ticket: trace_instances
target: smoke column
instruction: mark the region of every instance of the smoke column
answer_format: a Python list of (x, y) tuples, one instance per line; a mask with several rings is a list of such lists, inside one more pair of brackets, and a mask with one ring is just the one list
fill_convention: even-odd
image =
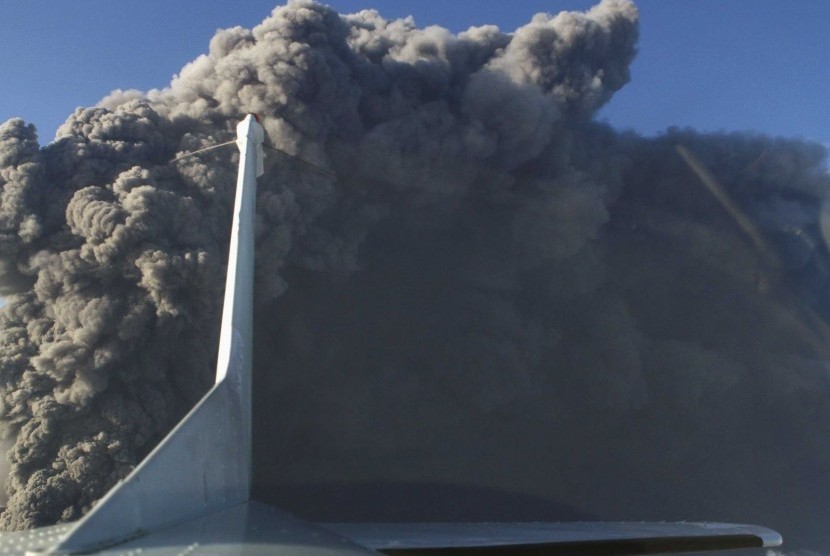
[[(273, 152), (258, 187), (255, 472), (257, 496), (316, 519), (341, 506), (356, 519), (677, 519), (755, 522), (780, 529), (792, 548), (830, 549), (825, 529), (830, 489), (830, 349), (827, 332), (829, 262), (822, 215), (829, 185), (825, 149), (815, 144), (740, 133), (711, 135), (675, 129), (654, 140), (617, 132), (591, 118), (628, 80), (638, 34), (636, 7), (628, 0), (605, 0), (586, 13), (541, 14), (511, 34), (487, 25), (454, 35), (439, 27), (417, 28), (411, 19), (389, 21), (373, 10), (344, 16), (311, 1), (294, 0), (253, 28), (218, 31), (208, 53), (187, 65), (165, 90), (117, 92), (69, 117), (53, 143), (41, 147), (33, 127), (16, 118), (0, 125), (0, 293), (9, 303), (0, 313), (0, 424), (12, 447), (3, 525), (10, 530), (75, 519), (144, 456), (206, 389), (212, 378), (236, 163), (233, 148), (171, 162), (177, 155), (233, 139), (235, 123), (247, 112), (259, 113), (273, 145), (333, 172), (332, 176)], [(688, 152), (718, 185), (706, 185), (680, 152)]]

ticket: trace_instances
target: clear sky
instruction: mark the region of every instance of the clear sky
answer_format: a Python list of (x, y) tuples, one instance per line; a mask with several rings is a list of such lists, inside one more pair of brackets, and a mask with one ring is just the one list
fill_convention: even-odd
[[(830, 145), (830, 8), (830, 0), (640, 0), (641, 20), (640, 53), (632, 68), (632, 80), (599, 115), (614, 125), (653, 135), (672, 125), (689, 126), (704, 130), (755, 130), (777, 135), (804, 137)], [(82, 0), (61, 3), (53, 0), (27, 0), (23, 2), (4, 2), (0, 15), (0, 76), (0, 122), (17, 115), (37, 125), (43, 143), (51, 140), (57, 127), (75, 107), (92, 105), (114, 88), (162, 88), (184, 64), (206, 50), (211, 36), (218, 28), (240, 25), (251, 27), (263, 19), (275, 6), (274, 0), (146, 0), (142, 1)], [(528, 21), (534, 13), (589, 8), (591, 0), (516, 0), (499, 2), (478, 0), (332, 0), (328, 3), (343, 13), (373, 6), (389, 18), (413, 15), (419, 25), (441, 25), (455, 32), (489, 22), (509, 31)]]

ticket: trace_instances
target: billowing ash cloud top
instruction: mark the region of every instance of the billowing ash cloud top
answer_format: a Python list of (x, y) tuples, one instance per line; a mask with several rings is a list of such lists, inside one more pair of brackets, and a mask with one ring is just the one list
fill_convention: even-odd
[[(341, 496), (355, 484), (407, 493), (410, 486), (527, 497), (577, 514), (612, 519), (711, 519), (753, 521), (780, 528), (798, 544), (820, 546), (830, 482), (827, 324), (829, 259), (822, 232), (822, 207), (830, 181), (823, 169), (825, 151), (818, 145), (742, 134), (707, 136), (677, 129), (650, 141), (592, 122), (592, 116), (628, 79), (638, 33), (636, 7), (628, 0), (605, 0), (588, 12), (541, 15), (509, 35), (489, 25), (453, 35), (437, 26), (419, 30), (410, 19), (388, 21), (372, 10), (344, 16), (311, 1), (297, 0), (277, 9), (259, 27), (218, 31), (207, 54), (188, 64), (166, 89), (148, 92), (119, 91), (70, 117), (52, 144), (39, 146), (33, 127), (14, 119), (0, 126), (0, 292), (9, 302), (0, 315), (0, 419), (12, 444), (4, 527), (21, 528), (77, 518), (142, 457), (205, 390), (212, 377), (237, 154), (222, 149), (170, 163), (175, 156), (229, 140), (244, 113), (260, 113), (271, 143), (333, 172), (336, 178), (274, 152), (259, 185), (257, 232), (256, 478), (258, 494), (313, 517), (334, 506), (331, 498), (314, 509), (306, 502), (327, 489)], [(446, 499), (419, 519), (441, 519)], [(702, 171), (723, 185), (704, 186)]]

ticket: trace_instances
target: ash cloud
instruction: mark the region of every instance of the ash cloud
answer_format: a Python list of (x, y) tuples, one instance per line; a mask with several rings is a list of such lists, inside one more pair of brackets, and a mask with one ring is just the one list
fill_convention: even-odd
[[(830, 542), (822, 532), (830, 481), (827, 324), (830, 259), (822, 234), (828, 184), (825, 148), (810, 143), (744, 134), (702, 135), (690, 130), (671, 130), (654, 140), (617, 132), (591, 118), (628, 80), (637, 40), (637, 10), (630, 1), (606, 0), (588, 12), (540, 15), (511, 34), (489, 25), (454, 35), (439, 27), (418, 28), (411, 19), (389, 21), (373, 10), (345, 16), (313, 2), (299, 0), (277, 8), (259, 27), (219, 30), (206, 54), (188, 64), (167, 88), (148, 92), (115, 91), (94, 108), (80, 109), (63, 124), (54, 143), (40, 146), (33, 127), (15, 119), (0, 125), (0, 291), (9, 303), (0, 313), (0, 424), (12, 444), (4, 527), (17, 529), (77, 518), (139, 461), (206, 388), (212, 378), (237, 154), (219, 150), (171, 164), (177, 154), (228, 141), (241, 115), (258, 112), (272, 144), (334, 172), (336, 179), (276, 154), (270, 157), (257, 194), (256, 481), (259, 496), (314, 518), (335, 505), (330, 497), (317, 507), (289, 494), (332, 485), (445, 485), (530, 496), (603, 519), (704, 519), (755, 522), (779, 528), (796, 547), (826, 549)], [(763, 253), (676, 151), (679, 144), (694, 154), (764, 237)], [(439, 519), (444, 502), (414, 519)]]

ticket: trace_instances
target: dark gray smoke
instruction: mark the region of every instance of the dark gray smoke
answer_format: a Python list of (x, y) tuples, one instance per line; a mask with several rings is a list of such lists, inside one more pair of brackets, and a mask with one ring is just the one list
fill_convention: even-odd
[[(221, 149), (170, 164), (175, 155), (230, 140), (242, 114), (258, 112), (274, 145), (332, 171), (336, 178), (273, 153), (257, 197), (256, 494), (308, 516), (325, 518), (340, 502), (357, 518), (516, 519), (522, 508), (610, 519), (712, 519), (757, 522), (782, 529), (796, 547), (830, 548), (824, 529), (830, 485), (830, 346), (827, 332), (829, 259), (822, 228), (828, 185), (824, 149), (814, 144), (742, 134), (707, 135), (673, 129), (655, 140), (617, 133), (591, 118), (628, 80), (637, 38), (637, 9), (628, 0), (605, 0), (588, 12), (540, 15), (510, 35), (488, 25), (455, 35), (436, 27), (419, 29), (409, 20), (388, 21), (372, 10), (344, 17), (315, 2), (298, 0), (278, 9), (254, 30), (235, 28), (217, 32), (206, 55), (187, 65), (167, 89), (147, 93), (120, 91), (70, 117), (54, 143), (40, 147), (33, 127), (14, 119), (0, 126), (0, 288), (9, 305), (0, 314), (0, 420), (13, 443), (4, 527), (23, 528), (76, 518), (133, 466), (195, 401), (212, 379), (236, 155)], [(720, 185), (706, 187), (698, 168), (709, 172)], [(738, 208), (730, 213), (718, 190)], [(465, 494), (482, 503), (457, 502)]]

